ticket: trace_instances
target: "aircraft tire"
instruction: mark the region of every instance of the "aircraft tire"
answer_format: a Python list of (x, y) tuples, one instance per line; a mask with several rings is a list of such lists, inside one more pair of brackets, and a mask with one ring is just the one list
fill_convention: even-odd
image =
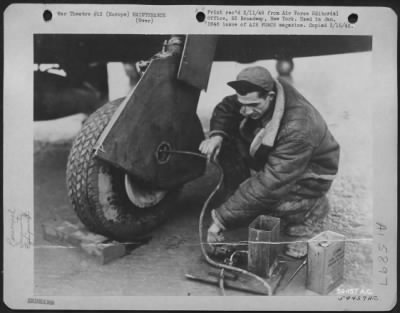
[(165, 197), (158, 204), (144, 209), (134, 205), (128, 198), (124, 184), (125, 173), (103, 161), (95, 158), (93, 148), (102, 132), (110, 120), (122, 99), (118, 99), (103, 106), (93, 113), (85, 122), (80, 132), (74, 141), (67, 163), (67, 185), (68, 193), (72, 206), (82, 223), (91, 231), (116, 240), (124, 241), (142, 237), (166, 220), (176, 204), (180, 189), (168, 191)]

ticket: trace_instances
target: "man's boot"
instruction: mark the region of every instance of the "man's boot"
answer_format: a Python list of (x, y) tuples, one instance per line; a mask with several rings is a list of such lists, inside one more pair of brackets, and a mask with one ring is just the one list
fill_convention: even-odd
[(285, 233), (289, 236), (295, 238), (294, 242), (286, 245), (286, 249), (285, 254), (292, 257), (296, 258), (300, 258), (304, 257), (307, 253), (307, 241), (322, 231), (323, 226), (322, 222), (330, 210), (330, 206), (327, 197), (323, 195), (323, 197), (316, 199), (309, 199), (311, 208), (303, 215), (303, 222), (296, 221), (298, 222), (288, 224), (285, 229)]

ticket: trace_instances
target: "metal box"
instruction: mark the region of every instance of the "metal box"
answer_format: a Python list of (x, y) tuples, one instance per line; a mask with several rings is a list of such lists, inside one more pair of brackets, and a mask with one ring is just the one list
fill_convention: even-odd
[(345, 245), (345, 238), (343, 235), (330, 231), (325, 231), (314, 237), (308, 241), (308, 255), (307, 278), (306, 286), (309, 289), (320, 294), (326, 295), (343, 282)]
[(267, 278), (271, 277), (273, 271), (277, 263), (277, 259), (280, 249), (279, 243), (280, 223), (280, 219), (272, 216), (261, 215), (254, 220), (249, 226), (248, 261), (248, 270), (262, 277)]

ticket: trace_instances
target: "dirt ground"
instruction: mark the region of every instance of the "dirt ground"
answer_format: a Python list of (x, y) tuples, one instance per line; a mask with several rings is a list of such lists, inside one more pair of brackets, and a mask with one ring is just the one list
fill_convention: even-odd
[[(150, 242), (134, 250), (128, 255), (105, 265), (99, 265), (77, 249), (57, 246), (44, 240), (41, 226), (43, 222), (56, 218), (72, 221), (78, 221), (68, 201), (65, 180), (65, 170), (70, 144), (47, 144), (35, 141), (34, 183), (35, 205), (34, 219), (35, 227), (35, 295), (151, 295), (155, 296), (170, 295), (189, 296), (220, 295), (218, 287), (202, 284), (184, 279), (185, 270), (198, 260), (200, 253), (197, 230), (198, 226), (198, 217), (203, 202), (215, 184), (216, 178), (215, 172), (210, 168), (205, 176), (186, 185), (176, 205), (175, 214), (163, 225), (154, 232)], [(320, 69), (321, 76), (297, 77), (296, 87), (310, 98), (308, 90), (316, 90), (310, 100), (321, 112), (341, 147), (341, 161), (339, 173), (328, 195), (331, 205), (331, 211), (323, 225), (325, 230), (333, 230), (346, 236), (344, 281), (341, 288), (351, 288), (372, 289), (372, 200), (371, 183), (372, 179), (371, 142), (371, 118), (367, 105), (361, 108), (356, 103), (366, 104), (358, 97), (364, 94), (362, 85), (357, 83), (366, 73), (355, 74), (363, 63), (368, 65), (369, 55), (355, 55), (330, 63), (325, 62), (323, 58), (300, 62), (296, 65), (298, 73), (311, 73), (307, 68), (311, 65)], [(305, 271), (303, 270), (292, 283), (289, 288), (279, 291), (277, 295), (317, 295), (305, 288)], [(327, 65), (347, 79), (326, 81)], [(324, 87), (328, 83), (335, 94), (326, 94)], [(228, 290), (226, 295), (247, 295), (240, 292)], [(206, 114), (199, 114), (201, 119), (205, 119)]]

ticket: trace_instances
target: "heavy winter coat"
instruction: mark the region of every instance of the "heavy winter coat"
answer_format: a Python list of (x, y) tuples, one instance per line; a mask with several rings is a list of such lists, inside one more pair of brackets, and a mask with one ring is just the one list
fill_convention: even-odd
[(253, 168), (258, 172), (244, 181), (230, 198), (213, 212), (213, 216), (226, 228), (246, 225), (262, 212), (273, 212), (273, 208), (285, 201), (303, 198), (315, 198), (323, 196), (329, 189), (338, 169), (339, 157), (339, 145), (333, 137), (320, 113), (292, 86), (280, 79), (275, 82), (277, 94), (274, 107), (263, 118), (258, 121), (251, 120), (242, 116), (239, 112), (241, 105), (237, 100), (236, 95), (226, 97), (216, 106), (211, 119), (210, 136), (218, 134), (224, 136), (227, 140), (234, 138), (248, 143), (249, 158), (253, 160)]

